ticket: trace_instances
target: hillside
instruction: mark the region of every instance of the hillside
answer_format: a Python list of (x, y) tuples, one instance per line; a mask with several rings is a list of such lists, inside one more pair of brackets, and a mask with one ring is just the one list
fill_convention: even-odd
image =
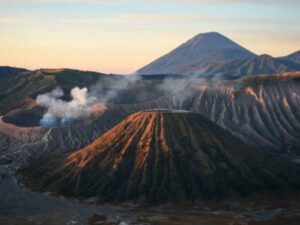
[(47, 92), (53, 89), (57, 86), (60, 86), (63, 90), (67, 92), (76, 86), (81, 87), (90, 86), (98, 80), (100, 76), (105, 76), (107, 75), (90, 72), (84, 72), (72, 70), (56, 69), (58, 70), (43, 70), (31, 71), (24, 73), (20, 74), (16, 74), (9, 77), (1, 82), (0, 87), (0, 115), (8, 112), (14, 109), (22, 108), (28, 106), (35, 104), (34, 100), (38, 94)]
[[(165, 90), (160, 87), (162, 80), (143, 80), (139, 78), (114, 75), (109, 75), (93, 72), (64, 69), (41, 69), (43, 70), (31, 71), (20, 74), (15, 74), (0, 82), (0, 115), (4, 114), (16, 109), (21, 109), (35, 105), (35, 100), (38, 95), (49, 92), (55, 88), (60, 86), (66, 95), (65, 94), (64, 100), (70, 100), (70, 90), (77, 86), (81, 88), (86, 87), (93, 90), (93, 94), (99, 98), (99, 101), (107, 101), (110, 103), (120, 104), (140, 102), (156, 98), (165, 94)], [(140, 95), (136, 95), (136, 91), (145, 92)]]
[(139, 112), (130, 116), (87, 147), (64, 158), (45, 161), (39, 164), (32, 165), (25, 173), (32, 183), (31, 184), (36, 190), (51, 191), (56, 191), (68, 197), (81, 197), (85, 198), (98, 197), (100, 201), (126, 201), (131, 200), (153, 202), (216, 199), (220, 199), (238, 196), (246, 197), (255, 194), (279, 193), (285, 190), (296, 188), (298, 184), (297, 180), (299, 176), (291, 166), (268, 155), (263, 154), (254, 150), (212, 122), (199, 115), (182, 112), (164, 111)]
[[(63, 128), (44, 127), (42, 133), (38, 123), (42, 115), (35, 107), (24, 110), (18, 110), (9, 113), (0, 120), (0, 141), (1, 149), (0, 160), (8, 158), (22, 164), (27, 161), (34, 161), (53, 154), (69, 153), (84, 147), (118, 124), (133, 113), (143, 110), (160, 109), (186, 110), (191, 112), (198, 113), (215, 122), (254, 148), (266, 151), (273, 151), (284, 154), (294, 160), (300, 153), (300, 146), (299, 142), (300, 134), (300, 74), (298, 72), (268, 76), (252, 76), (233, 81), (222, 82), (197, 80), (177, 84), (176, 88), (172, 93), (146, 101), (129, 104), (121, 104), (115, 105), (107, 104), (104, 113), (86, 122), (81, 126), (74, 126)], [(137, 100), (141, 90), (133, 88), (131, 93), (135, 93)], [(147, 92), (145, 85), (142, 93)], [(168, 83), (174, 90), (174, 85)]]
[(8, 77), (11, 75), (20, 73), (28, 71), (26, 69), (13, 67), (5, 66), (0, 66), (0, 80)]
[(300, 72), (279, 74), (268, 76), (270, 75), (249, 76), (242, 79), (231, 81), (224, 81), (220, 82), (209, 79), (205, 80), (199, 79), (194, 79), (183, 84), (182, 88), (171, 94), (152, 100), (132, 105), (127, 105), (108, 107), (110, 112), (116, 113), (115, 118), (116, 122), (135, 112), (146, 109), (168, 109), (185, 110), (201, 114), (210, 119), (240, 138), (249, 145), (259, 149), (279, 152), (287, 154), (300, 154), (300, 146), (299, 142), (300, 134)]
[(300, 51), (297, 51), (287, 56), (281, 57), (279, 57), (279, 59), (288, 60), (292, 61), (296, 63), (300, 63)]
[(280, 74), (270, 76), (268, 75), (252, 76), (234, 81), (221, 82), (211, 81), (212, 82), (195, 81), (186, 86), (180, 91), (173, 95), (160, 98), (140, 105), (140, 107), (164, 108), (169, 109), (181, 109), (199, 113), (210, 119), (240, 138), (248, 144), (258, 149), (284, 152), (290, 154), (300, 154), (300, 143), (299, 145), (300, 132), (300, 72)]
[(202, 70), (198, 68), (202, 66), (195, 65), (189, 68), (186, 68), (182, 71), (186, 74), (191, 75), (196, 75), (202, 77), (213, 77), (219, 79), (227, 80), (236, 79), (246, 76), (250, 75), (267, 74), (275, 74), (289, 72), (300, 71), (300, 64), (288, 60), (278, 59), (274, 58), (268, 55), (262, 55), (246, 59), (239, 59), (227, 61), (211, 64)]
[(227, 60), (248, 58), (256, 55), (254, 54), (226, 37), (218, 33), (214, 32), (204, 33), (199, 34), (190, 40), (180, 46), (174, 50), (142, 68), (137, 71), (138, 74), (150, 75), (153, 74), (181, 74), (184, 68), (196, 64), (200, 67), (204, 67), (212, 63)]

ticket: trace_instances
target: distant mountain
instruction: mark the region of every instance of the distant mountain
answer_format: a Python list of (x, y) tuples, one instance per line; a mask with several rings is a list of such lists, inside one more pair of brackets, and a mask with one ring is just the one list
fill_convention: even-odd
[(212, 77), (225, 80), (232, 79), (237, 79), (248, 75), (269, 74), (276, 74), (280, 73), (300, 71), (300, 64), (296, 63), (292, 61), (274, 58), (268, 55), (261, 55), (250, 58), (246, 59), (240, 59), (227, 61), (211, 64), (205, 68), (199, 70), (197, 66), (192, 67), (185, 71), (185, 74), (194, 75), (198, 75), (202, 77)]
[(22, 68), (18, 68), (5, 66), (0, 66), (0, 79), (3, 79), (13, 74), (21, 73), (22, 72), (26, 72), (27, 70)]
[(74, 197), (87, 198), (96, 197), (101, 201), (135, 201), (158, 202), (215, 199), (220, 199), (240, 196), (244, 197), (259, 194), (278, 193), (293, 189), (299, 181), (299, 175), (293, 165), (289, 165), (284, 161), (262, 153), (251, 148), (222, 128), (198, 114), (176, 111), (151, 111), (135, 113), (113, 128), (87, 147), (66, 157), (46, 161), (31, 166), (26, 174), (30, 181), (30, 186), (37, 190), (48, 191), (55, 191), (68, 197)]
[(279, 59), (289, 60), (297, 63), (300, 63), (300, 50), (298, 51), (293, 53), (287, 56), (283, 57), (279, 57)]
[(190, 65), (196, 65), (200, 68), (204, 67), (212, 63), (219, 62), (225, 60), (239, 59), (252, 57), (256, 55), (246, 49), (222, 35), (218, 33), (214, 32), (208, 33), (201, 33), (196, 36), (169, 53), (137, 71), (138, 74), (150, 75), (151, 74), (180, 74), (184, 68)]

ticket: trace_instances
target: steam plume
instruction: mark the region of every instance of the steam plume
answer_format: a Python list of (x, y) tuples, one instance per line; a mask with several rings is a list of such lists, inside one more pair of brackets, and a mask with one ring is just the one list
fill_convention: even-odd
[[(134, 75), (130, 76), (109, 77), (111, 79), (101, 79), (94, 85), (89, 88), (90, 89), (76, 87), (71, 90), (71, 101), (66, 101), (62, 100), (64, 94), (61, 88), (55, 88), (52, 92), (37, 96), (37, 104), (43, 107), (47, 110), (40, 122), (40, 126), (64, 127), (68, 126), (73, 122), (77, 120), (88, 118), (92, 112), (88, 108), (95, 104), (100, 102), (104, 104), (111, 103), (117, 104), (126, 102), (128, 99), (133, 98), (137, 102), (143, 102), (147, 97), (149, 90), (153, 93), (161, 93), (161, 95), (169, 95), (179, 90), (180, 90), (180, 93), (174, 96), (179, 104), (177, 104), (177, 109), (182, 109), (184, 102), (192, 96), (193, 92), (191, 88), (185, 88), (188, 84), (195, 83), (209, 86), (211, 89), (214, 85), (218, 86), (218, 82), (208, 83), (204, 80), (186, 78), (177, 80), (169, 79), (163, 79), (158, 82), (154, 82), (152, 87), (146, 86), (142, 86), (147, 82), (143, 82), (143, 77)], [(169, 108), (173, 110), (175, 106), (170, 102)], [(133, 93), (132, 90), (137, 90), (133, 97), (132, 97)], [(127, 95), (131, 92), (131, 97)]]
[(90, 111), (87, 110), (87, 107), (95, 102), (96, 98), (88, 95), (88, 88), (81, 88), (76, 87), (71, 90), (71, 94), (72, 100), (68, 102), (61, 99), (64, 95), (64, 94), (61, 88), (57, 88), (49, 93), (44, 94), (37, 97), (37, 104), (46, 108), (47, 110), (43, 117), (40, 121), (40, 126), (53, 126), (64, 127), (69, 125), (74, 120), (88, 117), (90, 115)]

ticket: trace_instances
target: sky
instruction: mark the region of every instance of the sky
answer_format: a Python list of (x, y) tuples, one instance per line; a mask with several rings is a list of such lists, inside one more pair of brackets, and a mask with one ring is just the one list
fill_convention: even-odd
[(221, 33), (244, 47), (257, 54), (269, 54), (273, 56), (282, 56), (300, 50), (300, 0), (163, 0), (7, 0), (0, 0), (0, 65), (23, 67), (30, 69), (47, 68), (68, 68), (97, 71), (107, 73), (130, 74), (159, 57), (169, 52), (197, 34), (214, 31)]

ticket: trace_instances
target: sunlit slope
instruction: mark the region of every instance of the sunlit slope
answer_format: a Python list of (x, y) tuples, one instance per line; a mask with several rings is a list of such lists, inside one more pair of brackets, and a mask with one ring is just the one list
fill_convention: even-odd
[(278, 193), (297, 188), (298, 173), (291, 166), (270, 156), (256, 151), (214, 123), (197, 114), (193, 114), (178, 112), (139, 112), (130, 116), (85, 148), (64, 158), (48, 160), (31, 166), (27, 171), (27, 177), (30, 181), (30, 186), (38, 190), (49, 191), (56, 191), (68, 197), (81, 197), (85, 198), (96, 197), (104, 201), (121, 201), (134, 200), (154, 202), (189, 200), (221, 199), (237, 196), (244, 197), (262, 193)]
[(173, 95), (164, 97), (138, 105), (138, 108), (152, 108), (181, 109), (199, 113), (217, 123), (239, 137), (248, 144), (259, 149), (280, 151), (291, 154), (299, 154), (300, 150), (300, 146), (299, 142), (300, 136), (300, 72), (288, 73), (269, 76), (265, 75), (253, 76), (229, 82), (199, 82), (195, 81)]
[[(42, 132), (37, 128), (31, 126), (38, 126), (41, 115), (32, 109), (10, 113), (0, 121), (0, 131), (1, 157), (15, 159), (19, 161), (36, 160), (42, 157), (57, 153), (72, 152), (86, 146), (133, 113), (147, 109), (179, 109), (199, 113), (220, 125), (249, 145), (261, 150), (281, 152), (291, 155), (300, 153), (300, 146), (299, 142), (300, 134), (300, 73), (290, 73), (270, 76), (252, 76), (232, 82), (221, 83), (213, 82), (188, 82), (180, 89), (162, 97), (136, 104), (118, 105), (106, 105), (107, 109), (102, 115), (96, 118), (89, 124), (83, 124), (79, 126), (64, 128), (45, 128)], [(132, 92), (138, 94), (135, 88)], [(26, 128), (17, 126), (29, 126)]]

